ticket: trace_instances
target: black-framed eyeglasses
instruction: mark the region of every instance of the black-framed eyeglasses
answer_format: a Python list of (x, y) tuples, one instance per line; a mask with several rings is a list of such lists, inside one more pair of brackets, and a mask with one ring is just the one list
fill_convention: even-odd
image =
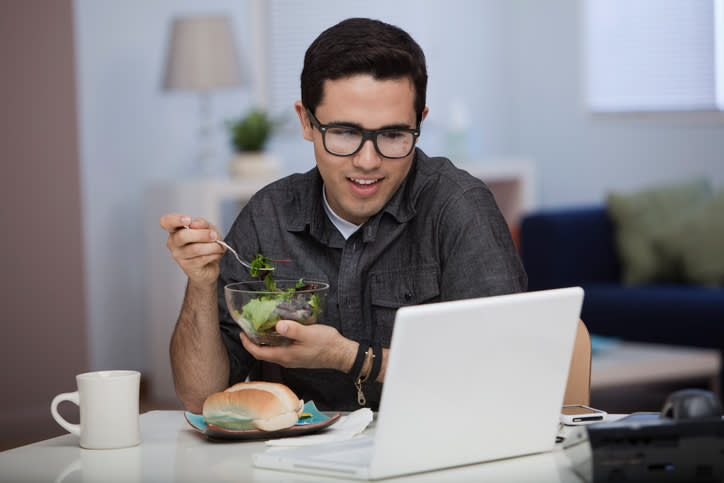
[(407, 157), (415, 147), (415, 142), (420, 134), (420, 129), (412, 129), (396, 128), (371, 131), (340, 124), (321, 124), (312, 113), (310, 109), (306, 110), (311, 123), (321, 132), (324, 148), (328, 153), (338, 156), (351, 156), (360, 151), (366, 140), (371, 139), (377, 152), (385, 158), (397, 159)]

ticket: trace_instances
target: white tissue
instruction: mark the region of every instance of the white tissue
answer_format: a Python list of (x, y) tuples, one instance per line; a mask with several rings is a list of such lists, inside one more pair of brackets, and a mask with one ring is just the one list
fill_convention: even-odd
[(373, 412), (368, 408), (362, 408), (342, 417), (338, 421), (319, 433), (303, 436), (276, 439), (265, 441), (268, 446), (302, 446), (341, 441), (351, 439), (361, 433), (369, 424), (373, 419)]

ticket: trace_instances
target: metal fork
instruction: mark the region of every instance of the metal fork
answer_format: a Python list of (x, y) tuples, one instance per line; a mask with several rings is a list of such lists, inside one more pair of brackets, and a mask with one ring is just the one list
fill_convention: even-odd
[[(228, 250), (234, 255), (238, 262), (251, 271), (251, 264), (241, 258), (238, 254), (235, 249), (222, 240), (218, 239), (214, 241)], [(258, 271), (260, 276), (266, 275), (266, 273), (275, 271), (275, 266), (270, 268), (259, 268)], [(184, 229), (190, 229), (190, 227), (184, 225)]]
[[(232, 253), (238, 261), (238, 262), (244, 266), (251, 271), (251, 264), (240, 258), (238, 254), (235, 249), (234, 249), (229, 245), (225, 242), (217, 239), (216, 242), (220, 245), (224, 247)], [(260, 275), (264, 275), (268, 272), (272, 272), (275, 270), (275, 266), (270, 268), (259, 268), (258, 271)]]

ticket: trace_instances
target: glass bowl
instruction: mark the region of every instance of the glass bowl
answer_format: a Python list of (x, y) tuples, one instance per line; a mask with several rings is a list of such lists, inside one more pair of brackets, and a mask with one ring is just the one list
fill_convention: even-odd
[(229, 284), (224, 287), (225, 300), (231, 316), (251, 340), (260, 345), (287, 345), (293, 341), (275, 331), (276, 322), (281, 319), (294, 320), (305, 325), (315, 324), (321, 313), (325, 310), (329, 286), (326, 282), (304, 281), (303, 286), (299, 287), (299, 280), (275, 280), (277, 291), (270, 291), (265, 281), (238, 282)]

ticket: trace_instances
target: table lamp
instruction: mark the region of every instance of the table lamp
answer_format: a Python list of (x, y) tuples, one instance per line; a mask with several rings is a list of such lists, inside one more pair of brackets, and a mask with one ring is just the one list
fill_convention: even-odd
[(211, 142), (211, 115), (210, 94), (212, 90), (238, 86), (242, 84), (238, 56), (230, 22), (226, 16), (205, 15), (205, 16), (182, 17), (174, 19), (167, 51), (163, 88), (167, 90), (188, 90), (197, 91), (200, 96), (200, 114), (201, 118), (199, 162), (201, 170), (208, 174), (213, 154)]

